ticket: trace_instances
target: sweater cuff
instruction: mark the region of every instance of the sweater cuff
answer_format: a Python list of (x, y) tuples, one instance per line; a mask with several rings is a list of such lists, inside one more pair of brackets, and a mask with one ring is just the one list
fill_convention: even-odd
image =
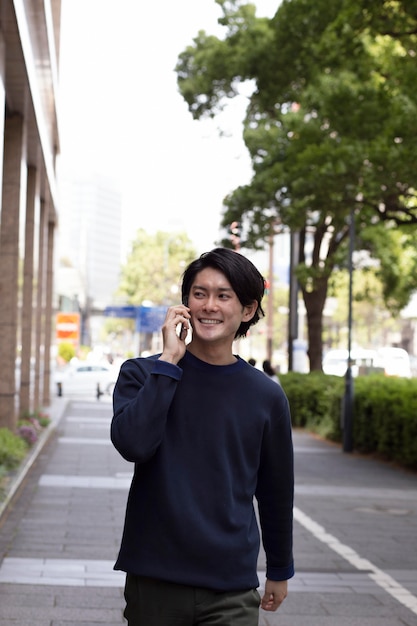
[(164, 375), (172, 378), (178, 381), (182, 378), (182, 369), (176, 365), (162, 360), (156, 359), (154, 365), (151, 371), (151, 374)]
[(293, 577), (295, 572), (294, 571), (294, 563), (292, 563), (287, 567), (280, 568), (278, 567), (267, 567), (266, 575), (266, 579), (278, 581), (287, 580)]

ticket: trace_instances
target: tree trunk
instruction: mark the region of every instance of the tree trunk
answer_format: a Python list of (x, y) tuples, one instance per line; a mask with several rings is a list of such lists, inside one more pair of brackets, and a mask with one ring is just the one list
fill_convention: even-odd
[(310, 366), (310, 371), (322, 371), (323, 341), (322, 337), (323, 325), (323, 312), (327, 294), (328, 282), (328, 278), (321, 280), (313, 292), (309, 292), (302, 288), (302, 294), (306, 310), (308, 341), (308, 349), (307, 353), (309, 358)]

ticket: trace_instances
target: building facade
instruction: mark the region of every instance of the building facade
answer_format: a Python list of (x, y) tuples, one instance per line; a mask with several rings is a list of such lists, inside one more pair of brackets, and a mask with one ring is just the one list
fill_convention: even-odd
[(71, 311), (79, 311), (81, 318), (80, 344), (91, 347), (100, 340), (94, 331), (95, 321), (102, 315), (107, 306), (112, 305), (120, 282), (121, 253), (122, 197), (119, 185), (109, 177), (94, 171), (78, 171), (71, 167), (62, 167), (60, 178), (61, 199), (60, 206), (60, 221), (57, 238), (59, 253), (56, 266), (56, 289), (58, 300), (62, 307), (64, 302)]
[(61, 0), (0, 0), (0, 11), (0, 135), (3, 139), (0, 151), (0, 352), (0, 427), (14, 428), (18, 415), (35, 408), (48, 405), (50, 401), (50, 358), (53, 300), (54, 240), (58, 217), (58, 198), (56, 174), (56, 159), (60, 148), (59, 143), (57, 97), (61, 8)]

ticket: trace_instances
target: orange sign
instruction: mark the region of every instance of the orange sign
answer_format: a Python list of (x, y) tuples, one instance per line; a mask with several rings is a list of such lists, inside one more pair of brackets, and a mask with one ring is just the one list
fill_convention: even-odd
[(80, 313), (65, 313), (59, 312), (56, 317), (56, 338), (58, 342), (62, 342), (66, 341), (75, 345), (80, 341)]

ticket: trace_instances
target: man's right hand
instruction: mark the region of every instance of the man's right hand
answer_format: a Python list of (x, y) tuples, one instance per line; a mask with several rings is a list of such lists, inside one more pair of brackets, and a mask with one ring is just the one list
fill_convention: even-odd
[[(173, 306), (168, 309), (164, 323), (162, 327), (163, 347), (162, 353), (159, 359), (175, 364), (184, 356), (186, 348), (185, 340), (190, 326), (190, 317), (189, 308), (182, 304)], [(181, 329), (179, 333), (177, 329), (181, 323)]]

